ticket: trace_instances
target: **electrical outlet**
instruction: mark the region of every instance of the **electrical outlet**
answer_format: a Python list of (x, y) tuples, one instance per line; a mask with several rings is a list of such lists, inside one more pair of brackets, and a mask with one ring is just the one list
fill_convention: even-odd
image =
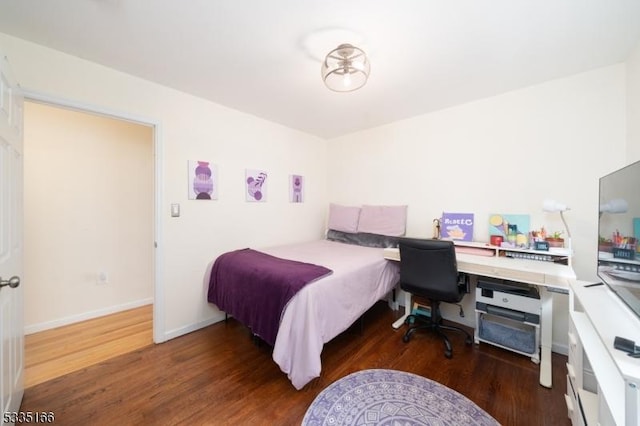
[(97, 283), (100, 284), (106, 284), (109, 282), (109, 278), (108, 273), (104, 271), (100, 271), (97, 275)]

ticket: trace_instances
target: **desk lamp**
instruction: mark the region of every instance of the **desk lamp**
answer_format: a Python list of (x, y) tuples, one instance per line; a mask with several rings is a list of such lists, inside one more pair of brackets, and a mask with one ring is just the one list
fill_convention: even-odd
[(563, 214), (564, 211), (570, 210), (570, 208), (565, 204), (556, 201), (554, 200), (548, 199), (543, 201), (543, 211), (548, 212), (559, 212), (563, 223), (567, 233), (568, 241), (568, 249), (571, 250), (571, 235), (570, 231)]

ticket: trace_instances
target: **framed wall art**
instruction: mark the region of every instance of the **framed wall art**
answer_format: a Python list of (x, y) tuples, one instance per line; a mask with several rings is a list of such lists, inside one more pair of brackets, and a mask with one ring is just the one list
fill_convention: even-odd
[(245, 191), (246, 201), (253, 202), (265, 202), (267, 199), (267, 179), (268, 175), (266, 171), (253, 169), (246, 169), (245, 174)]
[(302, 203), (304, 198), (304, 180), (303, 176), (299, 175), (290, 175), (289, 186), (289, 194), (290, 202), (295, 203)]
[(218, 200), (218, 187), (217, 166), (208, 161), (194, 160), (190, 160), (188, 163), (188, 198), (191, 200)]

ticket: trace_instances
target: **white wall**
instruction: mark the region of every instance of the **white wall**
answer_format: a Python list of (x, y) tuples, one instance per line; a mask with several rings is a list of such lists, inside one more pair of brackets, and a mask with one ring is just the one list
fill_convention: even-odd
[[(432, 237), (432, 219), (439, 217), (443, 211), (475, 213), (475, 240), (488, 242), (488, 218), (491, 213), (531, 214), (531, 228), (544, 226), (551, 231), (563, 229), (559, 215), (542, 212), (543, 199), (551, 197), (572, 207), (565, 215), (572, 234), (575, 252), (574, 269), (581, 280), (596, 280), (598, 177), (625, 164), (625, 66), (620, 64), (562, 79), (345, 136), (329, 141), (329, 158), (339, 159), (328, 163), (330, 201), (348, 204), (405, 204), (409, 205), (407, 236)], [(555, 296), (557, 318), (562, 318), (554, 327), (554, 342), (562, 345), (567, 335), (567, 313), (566, 296)], [(473, 322), (473, 305), (467, 305), (466, 323)]]
[(597, 179), (603, 174), (625, 164), (625, 82), (624, 65), (617, 65), (536, 86), (341, 137), (329, 141), (329, 157), (342, 159), (328, 163), (328, 189), (333, 201), (352, 204), (365, 203), (408, 204), (408, 236), (431, 236), (433, 218), (439, 217), (443, 211), (476, 213), (475, 240), (488, 241), (488, 218), (491, 213), (513, 213), (530, 214), (532, 228), (544, 226), (551, 231), (563, 229), (559, 216), (542, 212), (543, 199), (551, 197), (572, 207), (565, 215), (572, 232), (575, 251), (574, 266), (581, 279), (595, 279), (596, 226), (598, 197)]
[(626, 64), (627, 88), (627, 112), (626, 116), (627, 124), (627, 163), (631, 163), (636, 161), (640, 161), (640, 40), (628, 57)]
[[(270, 245), (317, 238), (322, 232), (328, 201), (350, 204), (409, 204), (408, 235), (431, 236), (431, 221), (445, 210), (476, 213), (476, 240), (487, 240), (488, 227), (483, 227), (490, 213), (531, 213), (532, 227), (546, 226), (550, 230), (563, 229), (558, 216), (541, 212), (542, 200), (551, 197), (572, 206), (566, 216), (573, 235), (575, 252), (574, 267), (580, 279), (595, 280), (597, 178), (627, 163), (626, 108), (625, 64), (616, 65), (341, 137), (328, 142), (233, 110), (42, 47), (0, 34), (0, 44), (25, 89), (146, 117), (161, 124), (162, 181), (161, 247), (164, 251), (160, 276), (165, 285), (166, 318), (163, 325), (169, 338), (219, 317), (217, 311), (204, 301), (203, 266), (224, 251), (244, 246)], [(186, 163), (194, 159), (210, 159), (220, 167), (220, 202), (186, 201)], [(245, 168), (262, 168), (270, 172), (269, 203), (246, 204), (242, 188)], [(287, 203), (286, 182), (289, 173), (303, 174), (307, 179), (307, 202), (301, 205)], [(169, 203), (182, 203), (182, 218), (169, 218)], [(554, 326), (554, 337), (566, 338), (566, 323)], [(560, 297), (557, 312), (566, 318), (566, 298)]]
[[(255, 247), (315, 239), (321, 236), (324, 226), (327, 202), (326, 191), (326, 141), (135, 77), (0, 33), (0, 48), (7, 56), (17, 78), (25, 90), (140, 117), (159, 124), (160, 163), (162, 176), (159, 185), (161, 201), (159, 246), (163, 255), (159, 263), (159, 278), (164, 286), (164, 318), (160, 319), (165, 338), (174, 337), (222, 317), (221, 313), (206, 302), (206, 291), (203, 281), (206, 265), (222, 252), (244, 247)], [(210, 160), (219, 166), (219, 201), (187, 201), (187, 165), (189, 160)], [(269, 171), (269, 193), (267, 203), (246, 203), (244, 195), (244, 168), (257, 168)], [(306, 181), (306, 203), (298, 204), (288, 203), (288, 174), (304, 174)], [(181, 218), (170, 218), (170, 203), (181, 203)]]
[[(24, 169), (25, 239), (24, 279), (31, 285), (25, 286), (25, 331), (30, 333), (125, 309), (151, 303), (153, 299), (153, 206), (154, 195), (153, 140), (152, 128), (125, 121), (25, 101)], [(99, 283), (98, 276), (101, 271), (107, 273), (107, 283)]]

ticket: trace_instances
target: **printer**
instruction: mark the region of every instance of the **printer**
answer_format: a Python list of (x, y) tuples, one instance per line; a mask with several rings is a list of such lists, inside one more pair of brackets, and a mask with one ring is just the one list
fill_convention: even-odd
[(483, 277), (478, 280), (476, 288), (476, 326), (474, 338), (476, 343), (484, 342), (525, 355), (530, 356), (533, 362), (539, 363), (541, 299), (537, 287), (518, 282)]

